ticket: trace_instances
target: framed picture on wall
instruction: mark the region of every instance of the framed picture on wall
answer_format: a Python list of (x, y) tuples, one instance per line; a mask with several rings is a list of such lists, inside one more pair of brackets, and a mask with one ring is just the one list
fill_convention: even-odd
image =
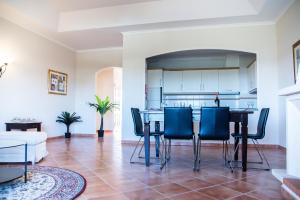
[(48, 72), (48, 93), (50, 94), (67, 95), (67, 81), (68, 75), (65, 73), (60, 72), (49, 69)]
[(295, 83), (300, 83), (300, 40), (296, 42), (293, 46), (293, 57), (294, 69), (294, 73)]

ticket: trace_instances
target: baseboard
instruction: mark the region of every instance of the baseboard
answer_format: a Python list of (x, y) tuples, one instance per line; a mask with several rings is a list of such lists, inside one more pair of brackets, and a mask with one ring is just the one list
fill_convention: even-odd
[[(80, 134), (72, 133), (71, 138), (76, 137), (74, 138), (79, 137), (97, 137), (96, 133), (94, 134)], [(66, 137), (63, 135), (59, 135), (61, 136), (56, 136), (47, 138), (47, 142), (48, 140), (52, 140), (64, 138)]]
[[(71, 134), (71, 138), (74, 137), (97, 137), (97, 134), (95, 130), (95, 133), (84, 134), (80, 133), (73, 133)], [(65, 136), (64, 135), (60, 135), (58, 136), (48, 137), (47, 140), (57, 139), (61, 138), (65, 138)], [(114, 132), (110, 130), (105, 130), (105, 134), (111, 134)]]
[(286, 152), (286, 147), (279, 145), (278, 145), (280, 150), (282, 150)]
[[(173, 139), (172, 144), (172, 146), (193, 146), (192, 141), (174, 141)], [(216, 148), (220, 148), (224, 145), (221, 143), (215, 143), (207, 142), (203, 142), (202, 141), (201, 146), (206, 147)], [(262, 144), (258, 145), (262, 148), (267, 149), (282, 149), (284, 150), (285, 148), (279, 145), (269, 144)], [(131, 140), (122, 140), (121, 143), (124, 144), (136, 145), (137, 141)], [(254, 144), (248, 144), (248, 148), (255, 148)], [(150, 142), (151, 145), (155, 145), (155, 142), (153, 141)], [(233, 145), (232, 143), (231, 145)]]

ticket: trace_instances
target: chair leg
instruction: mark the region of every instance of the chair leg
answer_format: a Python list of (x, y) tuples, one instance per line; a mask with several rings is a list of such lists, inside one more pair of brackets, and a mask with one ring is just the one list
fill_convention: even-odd
[(138, 141), (132, 154), (130, 159), (130, 163), (134, 163), (132, 160), (133, 156), (134, 156), (138, 146), (142, 138), (141, 136), (139, 140), (140, 141)]
[(236, 146), (236, 148), (234, 148), (233, 156), (234, 155), (235, 155), (239, 149), (239, 142)]
[(158, 135), (156, 136), (155, 137), (155, 157), (158, 158), (159, 158), (160, 154), (160, 136)]
[(263, 164), (263, 158), (258, 148), (258, 146), (255, 142), (255, 140), (258, 144), (257, 140), (252, 139), (252, 141), (257, 152), (260, 158), (260, 162), (256, 162), (254, 163)]
[[(254, 139), (252, 139), (252, 141), (257, 152), (260, 158), (260, 162), (250, 161), (248, 161), (248, 163), (263, 164), (264, 159), (265, 160), (267, 164), (268, 168), (264, 169), (266, 170), (270, 170), (271, 169), (268, 161), (264, 153), (263, 149), (258, 146), (260, 146), (258, 141)], [(234, 151), (234, 155), (236, 152), (239, 148), (239, 144), (238, 144)], [(232, 162), (241, 162), (239, 161), (233, 161), (232, 159)], [(255, 169), (263, 169), (261, 168), (252, 168)]]
[[(253, 144), (258, 147), (257, 148), (257, 149), (259, 153), (260, 151), (261, 153), (262, 154), (261, 155), (260, 154), (260, 153), (259, 154), (260, 156), (262, 155), (262, 157), (260, 158), (262, 158), (266, 161), (268, 168), (264, 170), (270, 170), (270, 168), (271, 170), (270, 165), (265, 155), (263, 150), (260, 146), (258, 141), (256, 140), (255, 140), (257, 144)], [(253, 141), (254, 143), (254, 140)]]
[(193, 151), (194, 161), (193, 170), (195, 170), (195, 164), (197, 159), (196, 150), (196, 138), (194, 134), (193, 136)]
[(141, 148), (140, 149), (138, 154), (138, 158), (144, 158), (144, 157), (140, 155), (144, 147), (144, 143), (143, 143)]
[[(229, 141), (225, 141), (225, 165), (226, 167), (228, 163), (229, 167), (230, 168), (232, 173), (233, 173), (233, 168), (231, 163), (233, 159), (233, 156), (232, 156), (228, 147), (228, 143), (230, 146), (230, 141), (228, 140)], [(228, 160), (227, 158), (229, 155), (230, 159)]]
[(196, 158), (196, 139), (194, 135), (193, 138), (193, 149), (194, 157), (194, 161)]
[(200, 170), (201, 156), (201, 141), (199, 137), (198, 136), (197, 144), (196, 157), (195, 166), (195, 170), (199, 171)]
[(162, 151), (162, 156), (160, 157), (161, 161), (161, 165), (160, 167), (161, 171), (165, 166), (167, 161), (167, 146), (166, 142), (167, 143), (166, 139), (163, 139), (162, 143), (163, 145), (162, 149), (161, 147)]
[(169, 161), (171, 156), (170, 157), (171, 151), (171, 139), (169, 139), (168, 147), (167, 156), (167, 161)]
[[(145, 157), (141, 155), (141, 153), (144, 147), (144, 143), (143, 143), (141, 148), (140, 149), (138, 154), (138, 158), (143, 159), (141, 158), (145, 158)], [(150, 156), (150, 159), (155, 159), (159, 158), (155, 156), (156, 157), (151, 156), (153, 157)], [(157, 149), (158, 147), (159, 149), (159, 144), (155, 143)]]
[(228, 150), (227, 141), (223, 141), (223, 153), (225, 164), (226, 167), (227, 163), (226, 165), (227, 160), (227, 156)]
[(197, 138), (196, 148), (195, 146), (196, 150), (194, 160), (194, 168), (193, 169), (194, 171), (197, 170), (198, 156), (198, 139), (200, 138)]

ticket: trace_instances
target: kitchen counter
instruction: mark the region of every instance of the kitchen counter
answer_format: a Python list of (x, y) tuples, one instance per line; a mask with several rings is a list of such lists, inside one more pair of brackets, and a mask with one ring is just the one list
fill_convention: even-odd
[[(144, 115), (143, 116), (143, 117), (145, 121), (164, 121), (164, 115), (163, 117), (164, 112), (162, 109), (159, 109), (155, 110), (143, 110), (139, 112)], [(252, 113), (258, 110), (257, 108), (234, 108), (230, 109), (231, 113), (238, 112), (252, 112)], [(200, 109), (202, 108), (193, 108), (193, 121), (198, 122), (196, 121), (200, 121)]]

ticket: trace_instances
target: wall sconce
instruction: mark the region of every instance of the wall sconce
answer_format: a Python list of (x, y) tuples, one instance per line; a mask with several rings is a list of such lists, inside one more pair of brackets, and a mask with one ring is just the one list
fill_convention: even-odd
[(0, 67), (0, 79), (6, 70), (6, 66), (7, 68), (8, 63), (3, 63)]

